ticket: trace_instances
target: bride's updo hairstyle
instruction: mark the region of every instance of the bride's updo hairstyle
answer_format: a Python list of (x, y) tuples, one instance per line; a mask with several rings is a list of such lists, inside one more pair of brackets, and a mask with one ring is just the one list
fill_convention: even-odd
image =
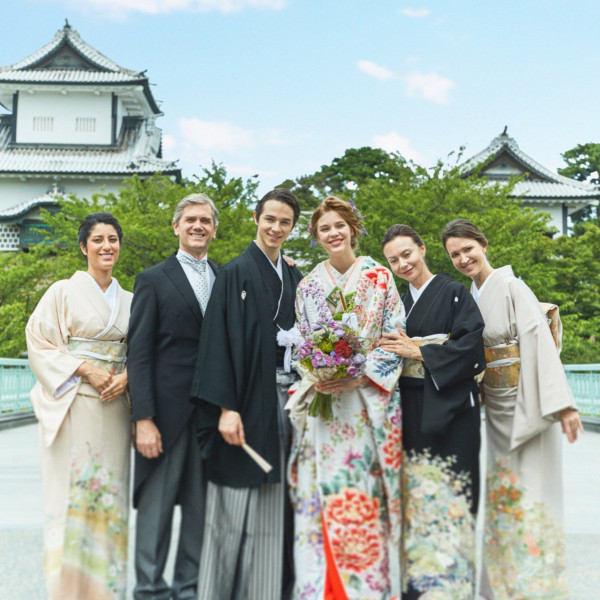
[(351, 247), (354, 251), (358, 246), (358, 238), (364, 231), (361, 224), (361, 216), (358, 214), (350, 203), (335, 196), (327, 196), (319, 205), (315, 210), (312, 215), (310, 227), (310, 233), (313, 239), (318, 243), (318, 235), (317, 226), (318, 222), (326, 212), (334, 212), (338, 213), (351, 229)]

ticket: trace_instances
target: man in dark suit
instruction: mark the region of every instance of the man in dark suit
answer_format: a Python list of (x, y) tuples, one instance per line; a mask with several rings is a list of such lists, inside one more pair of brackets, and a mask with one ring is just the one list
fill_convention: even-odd
[[(179, 239), (179, 249), (164, 262), (142, 272), (136, 277), (128, 337), (128, 377), (132, 408), (132, 419), (136, 427), (136, 447), (133, 502), (137, 512), (135, 556), (136, 584), (134, 591), (134, 600), (195, 600), (204, 523), (205, 478), (195, 434), (195, 408), (189, 401), (203, 316), (216, 274), (216, 266), (207, 260), (207, 250), (216, 233), (218, 222), (218, 210), (205, 194), (191, 194), (182, 199), (176, 209), (173, 220), (174, 233)], [(173, 510), (177, 502), (181, 508), (181, 527), (172, 585), (166, 583), (163, 574), (170, 544)]]

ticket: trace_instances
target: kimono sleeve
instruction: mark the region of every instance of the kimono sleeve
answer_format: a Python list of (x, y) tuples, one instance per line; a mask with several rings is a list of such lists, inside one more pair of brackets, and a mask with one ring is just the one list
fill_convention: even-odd
[(451, 306), (439, 308), (451, 311), (451, 327), (449, 339), (443, 344), (429, 344), (421, 347), (425, 367), (429, 372), (438, 390), (443, 391), (467, 380), (471, 380), (485, 368), (485, 360), (483, 339), (484, 321), (476, 304), (468, 290), (462, 286), (450, 295)]
[[(377, 387), (388, 393), (393, 390), (400, 376), (402, 365), (402, 358), (393, 353), (384, 351), (379, 347), (375, 347), (367, 356), (365, 374)], [(381, 267), (378, 271), (378, 290), (383, 291), (383, 284), (385, 284), (385, 292), (383, 296), (383, 309), (381, 334), (395, 332), (400, 329), (405, 330), (405, 314), (404, 307), (390, 272)]]
[(556, 418), (561, 410), (575, 406), (575, 402), (567, 381), (554, 340), (536, 297), (526, 284), (516, 278), (510, 282), (510, 292), (512, 297), (519, 347), (521, 364), (511, 445), (513, 449), (543, 431)]
[(55, 398), (59, 389), (70, 389), (64, 385), (84, 361), (69, 354), (66, 347), (70, 333), (68, 329), (68, 308), (63, 291), (63, 282), (58, 282), (49, 288), (40, 301), (31, 316), (26, 327), (26, 337), (29, 363), (34, 374), (48, 396)]

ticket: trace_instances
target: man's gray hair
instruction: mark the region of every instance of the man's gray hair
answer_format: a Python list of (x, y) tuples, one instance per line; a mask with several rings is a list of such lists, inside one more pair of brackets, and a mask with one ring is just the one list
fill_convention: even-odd
[(211, 208), (215, 227), (218, 226), (218, 210), (212, 200), (204, 193), (192, 193), (183, 198), (178, 204), (173, 217), (173, 223), (178, 223), (185, 208), (190, 205), (197, 204), (208, 204)]

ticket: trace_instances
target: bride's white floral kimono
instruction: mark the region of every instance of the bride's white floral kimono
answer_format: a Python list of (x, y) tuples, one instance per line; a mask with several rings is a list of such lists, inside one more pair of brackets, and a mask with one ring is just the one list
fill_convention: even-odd
[(359, 257), (346, 274), (340, 274), (325, 260), (300, 282), (297, 291), (297, 310), (298, 328), (304, 337), (310, 336), (314, 326), (341, 310), (340, 292), (357, 318), (359, 334), (368, 350), (365, 373), (371, 381), (332, 399), (333, 420), (327, 421), (305, 414), (315, 394), (311, 378), (305, 376), (290, 402), (295, 431), (289, 474), (295, 517), (294, 557), (296, 570), (295, 600), (335, 598), (358, 600), (389, 599), (392, 593), (391, 566), (395, 589), (399, 582), (401, 423), (399, 395), (394, 391), (401, 369), (401, 359), (376, 347), (381, 335), (404, 327), (404, 310), (390, 271), (369, 257)]
[(115, 278), (105, 293), (87, 272), (78, 271), (69, 280), (55, 282), (43, 296), (30, 318), (26, 329), (29, 363), (38, 380), (31, 392), (31, 399), (41, 430), (41, 466), (44, 519), (44, 566), (49, 600), (113, 600), (125, 598), (127, 565), (130, 440), (130, 413), (125, 395), (107, 403), (100, 400), (98, 392), (84, 379), (73, 375), (84, 360), (112, 372), (124, 370), (126, 346), (123, 342), (127, 333), (132, 293), (122, 290)]

